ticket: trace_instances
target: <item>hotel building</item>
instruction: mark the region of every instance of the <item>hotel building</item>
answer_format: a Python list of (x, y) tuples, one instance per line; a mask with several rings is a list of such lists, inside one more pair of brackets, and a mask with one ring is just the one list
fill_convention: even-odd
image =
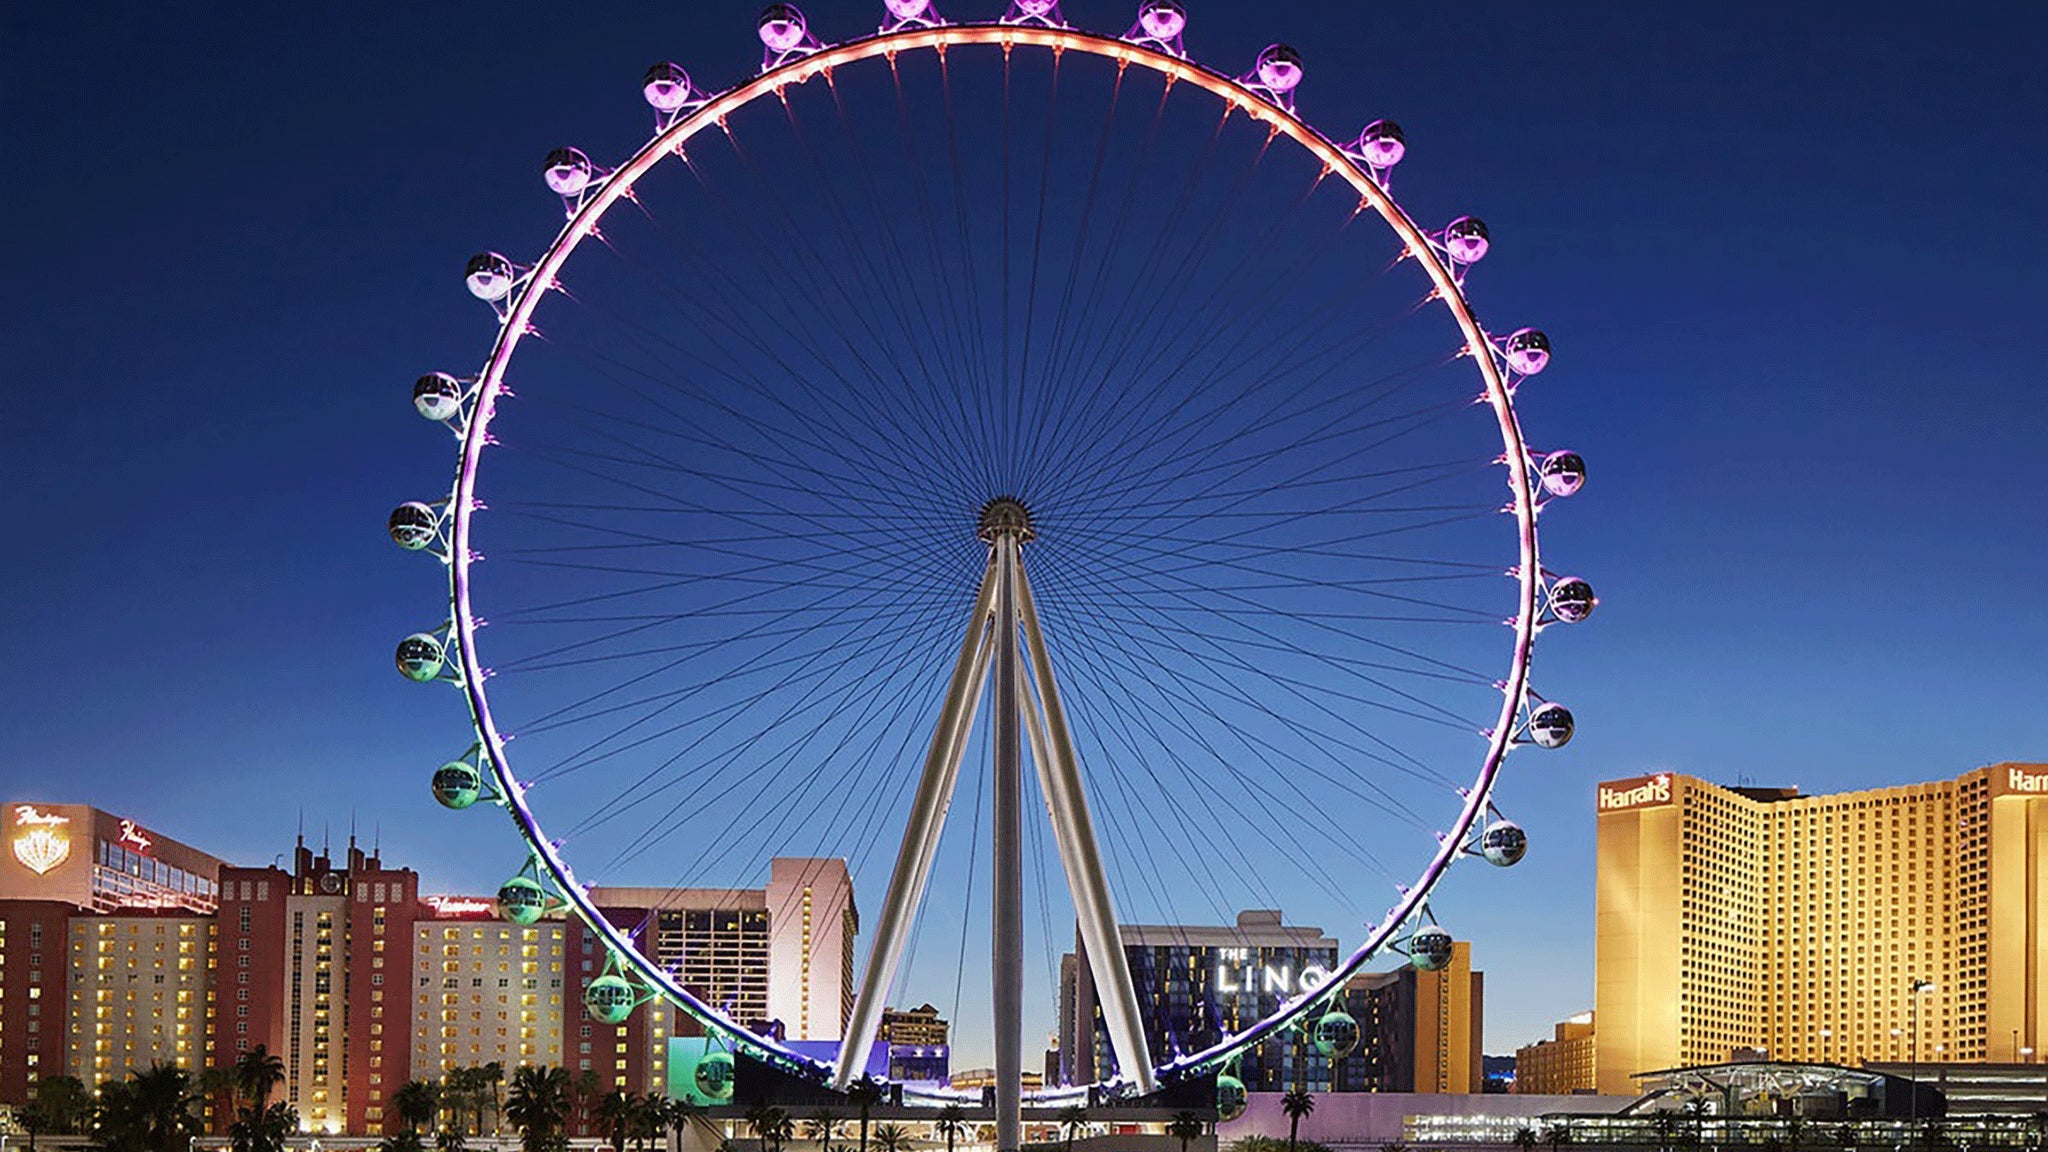
[(205, 1054), (213, 1009), (213, 918), (220, 860), (125, 818), (82, 805), (11, 802), (0, 808), (0, 830), (8, 849), (0, 861), (0, 1102), (24, 1101), (31, 1083), (47, 1075), (75, 1075), (90, 1085), (163, 1059), (185, 1060)]
[(1673, 773), (1599, 785), (1596, 921), (1597, 1084), (1602, 1093), (1627, 1094), (1635, 1072), (1726, 1060), (1736, 1049), (1756, 1049), (1781, 1059), (1835, 1062), (2019, 1062), (2042, 1050), (2048, 1020), (2048, 765), (2004, 763), (1936, 782), (1805, 797), (1793, 789), (1729, 788)]
[(1515, 1056), (1514, 1089), (1515, 1094), (1544, 1095), (1562, 1095), (1594, 1092), (1596, 1085), (1596, 1043), (1593, 1012), (1584, 1012), (1555, 1024), (1553, 1038), (1518, 1048)]
[[(500, 921), (491, 896), (422, 896), (418, 876), (350, 843), (341, 859), (298, 843), (290, 867), (238, 868), (110, 814), (77, 805), (9, 804), (0, 810), (9, 855), (0, 861), (0, 1104), (21, 1104), (41, 1077), (71, 1073), (92, 1087), (164, 1060), (195, 1070), (228, 1062), (259, 1044), (284, 1060), (287, 1077), (278, 1094), (313, 1132), (376, 1135), (389, 1131), (388, 1099), (401, 1084), (461, 1066), (543, 1064), (596, 1075), (603, 1087), (646, 1093), (664, 1089), (670, 1038), (700, 1034), (695, 1023), (661, 1002), (643, 1005), (619, 1026), (598, 1024), (582, 1009), (584, 988), (605, 970), (605, 945), (577, 919), (554, 916), (524, 927)], [(655, 958), (701, 997), (745, 1021), (798, 1040), (838, 1038), (849, 1013), (856, 910), (843, 860), (776, 859), (765, 888), (735, 890), (595, 889), (608, 919), (648, 942)]]
[[(1437, 972), (1412, 968), (1354, 976), (1335, 1002), (1356, 1019), (1361, 1034), (1357, 1050), (1333, 1063), (1296, 1031), (1261, 1043), (1240, 1058), (1236, 1073), (1252, 1092), (1325, 1091), (1478, 1092), (1482, 1090), (1483, 974), (1472, 971), (1469, 944), (1457, 942), (1449, 965)], [(1317, 928), (1287, 925), (1277, 910), (1242, 911), (1233, 926), (1125, 926), (1120, 927), (1151, 1054), (1197, 1051), (1255, 1023), (1301, 992), (1321, 986), (1340, 959), (1338, 943)], [(1113, 1055), (1084, 948), (1077, 942), (1077, 951), (1062, 958), (1060, 972), (1061, 1017), (1055, 1047), (1060, 1078), (1068, 1085), (1101, 1081), (1114, 1073)]]
[(1472, 969), (1469, 942), (1456, 941), (1449, 962), (1439, 970), (1424, 970), (1407, 965), (1390, 972), (1365, 973), (1352, 979), (1339, 1003), (1360, 1025), (1358, 1050), (1336, 1062), (1331, 1071), (1331, 1090), (1444, 1094), (1481, 1093), (1484, 1089), (1483, 1058), (1483, 973)]
[(845, 860), (833, 858), (775, 858), (771, 863), (768, 884), (760, 889), (591, 888), (590, 897), (622, 928), (644, 927), (652, 958), (699, 998), (750, 1028), (776, 1027), (788, 1041), (835, 1040), (842, 1038), (854, 998), (853, 958), (859, 921)]

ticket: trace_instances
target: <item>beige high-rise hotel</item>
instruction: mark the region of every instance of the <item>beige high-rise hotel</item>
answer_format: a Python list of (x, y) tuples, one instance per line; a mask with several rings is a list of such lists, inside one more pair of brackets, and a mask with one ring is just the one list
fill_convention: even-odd
[(1737, 1049), (1758, 1049), (1774, 1058), (1855, 1064), (1870, 1061), (2029, 1061), (2048, 1055), (2048, 764), (2003, 763), (1942, 781), (1830, 795), (1800, 796), (1795, 789), (1732, 788), (1673, 773), (1608, 782), (1598, 787), (1596, 958), (1597, 1082), (1601, 1093), (1629, 1094), (1634, 1072), (1728, 1060)]

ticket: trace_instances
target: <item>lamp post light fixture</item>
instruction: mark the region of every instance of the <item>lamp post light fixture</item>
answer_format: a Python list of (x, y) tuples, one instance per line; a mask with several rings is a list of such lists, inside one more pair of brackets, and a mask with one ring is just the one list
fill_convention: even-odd
[(1918, 1066), (1919, 1006), (1921, 994), (1934, 991), (1936, 986), (1932, 981), (1916, 977), (1909, 981), (1910, 1000), (1909, 1077), (1912, 1083), (1909, 1107), (1911, 1120), (1917, 1128), (1917, 1108), (1919, 1096)]

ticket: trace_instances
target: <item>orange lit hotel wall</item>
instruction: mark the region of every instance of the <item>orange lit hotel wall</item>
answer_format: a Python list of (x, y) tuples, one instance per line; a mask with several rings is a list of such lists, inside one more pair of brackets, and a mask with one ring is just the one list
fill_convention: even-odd
[[(2044, 1058), (2044, 994), (2048, 982), (2048, 888), (2039, 877), (2048, 860), (2048, 764), (1998, 764), (1951, 780), (1832, 795), (1800, 796), (1792, 789), (1727, 788), (1675, 773), (1607, 782), (1597, 789), (1596, 998), (1598, 1081), (1601, 1092), (1630, 1093), (1632, 1072), (1726, 1060), (1735, 1048), (1758, 1048), (1777, 1058), (1857, 1064), (1863, 1061), (2010, 1061)], [(1915, 1011), (1913, 981), (1930, 981)]]

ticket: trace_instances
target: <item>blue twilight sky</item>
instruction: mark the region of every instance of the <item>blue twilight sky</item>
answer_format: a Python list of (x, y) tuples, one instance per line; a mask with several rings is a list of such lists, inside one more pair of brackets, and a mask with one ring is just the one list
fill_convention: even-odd
[[(1452, 886), (1438, 905), (1488, 973), (1487, 1047), (1505, 1051), (1591, 1003), (1592, 782), (1656, 769), (1829, 791), (1950, 775), (1998, 759), (2045, 759), (2043, 653), (2048, 651), (2048, 424), (2041, 383), (2048, 80), (2036, 57), (2048, 20), (2031, 4), (1831, 5), (1232, 4), (1192, 3), (1194, 54), (1223, 64), (1284, 38), (1308, 57), (1303, 110), (1333, 128), (1391, 115), (1410, 135), (1400, 189), (1443, 215), (1472, 210), (1492, 224), (1496, 253), (1476, 275), (1483, 310), (1546, 327), (1559, 357), (1538, 385), (1546, 422), (1589, 459), (1590, 487), (1546, 527), (1547, 560), (1594, 579), (1604, 600), (1597, 622), (1544, 653), (1537, 683), (1576, 710), (1580, 735), (1565, 753), (1518, 763), (1502, 797), (1536, 842), (1514, 871)], [(337, 6), (10, 5), (0, 10), (0, 134), (11, 144), (4, 202), (15, 220), (0, 311), (0, 496), (16, 542), (0, 572), (0, 796), (97, 803), (242, 862), (288, 850), (295, 820), (342, 838), (351, 820), (441, 890), (493, 887), (509, 854), (496, 836), (451, 826), (422, 788), (424, 771), (461, 743), (460, 715), (392, 674), (391, 643), (435, 614), (434, 581), (381, 538), (388, 506), (441, 484), (443, 460), (404, 402), (419, 371), (475, 362), (489, 333), (457, 275), (473, 250), (538, 251), (556, 210), (534, 176), (542, 152), (567, 140), (631, 146), (645, 121), (632, 89), (649, 61), (673, 57), (712, 83), (737, 79), (758, 61), (751, 5), (698, 3), (586, 9), (516, 3)], [(827, 38), (871, 28), (878, 3), (812, 4)], [(1068, 18), (1110, 32), (1128, 23), (1126, 5), (1074, 2)]]

